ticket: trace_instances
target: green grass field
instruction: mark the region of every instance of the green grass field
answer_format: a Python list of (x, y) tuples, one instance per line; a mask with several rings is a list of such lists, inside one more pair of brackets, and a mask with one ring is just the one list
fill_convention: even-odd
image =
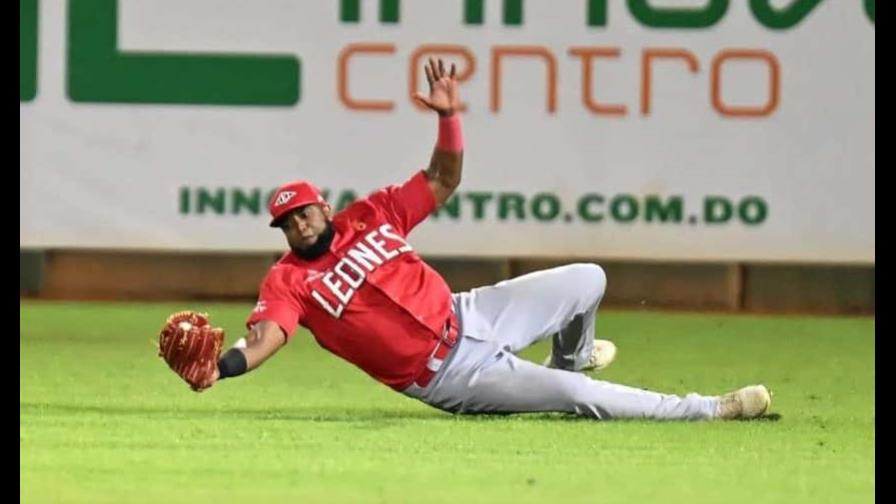
[[(613, 366), (600, 375), (603, 379), (669, 392), (718, 394), (754, 381), (768, 384), (775, 393), (772, 409), (781, 419), (740, 422), (597, 422), (558, 415), (452, 416), (395, 393), (317, 347), (308, 334), (300, 334), (272, 360), (250, 375), (222, 382), (204, 394), (195, 394), (158, 359), (152, 344), (165, 317), (177, 308), (209, 310), (214, 323), (227, 329), (227, 346), (240, 336), (249, 304), (124, 304), (23, 302), (20, 311), (20, 477), (22, 502), (122, 503), (127, 502), (305, 502), (460, 503), (466, 502), (725, 503), (873, 502), (874, 496), (874, 320), (869, 318), (818, 318), (681, 314), (601, 311), (597, 334), (618, 343), (619, 355)], [(547, 352), (546, 344), (529, 348), (522, 356), (539, 361)]]

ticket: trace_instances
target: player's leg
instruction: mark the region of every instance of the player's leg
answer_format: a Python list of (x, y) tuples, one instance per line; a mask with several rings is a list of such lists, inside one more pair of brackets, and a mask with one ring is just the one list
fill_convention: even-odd
[(531, 273), (487, 287), (479, 288), (457, 295), (465, 333), (494, 340), (515, 353), (543, 338), (552, 337), (552, 365), (559, 368), (575, 370), (583, 368), (592, 356), (596, 311), (605, 291), (606, 276), (602, 268), (594, 264), (579, 263)]
[[(630, 418), (661, 419), (713, 419), (719, 412), (719, 397), (690, 394), (683, 397), (655, 392), (592, 379), (583, 374), (541, 366), (522, 359), (506, 351), (482, 353), (490, 354), (481, 364), (454, 368), (466, 370), (449, 375), (439, 384), (438, 389), (427, 402), (437, 407), (456, 413), (512, 413), (535, 412), (566, 412), (599, 419)], [(474, 352), (466, 352), (469, 358), (480, 361)]]

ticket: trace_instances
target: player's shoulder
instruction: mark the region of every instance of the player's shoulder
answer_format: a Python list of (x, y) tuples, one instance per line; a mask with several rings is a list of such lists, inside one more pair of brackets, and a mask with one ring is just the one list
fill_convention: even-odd
[(431, 194), (431, 189), (428, 182), (426, 171), (420, 170), (409, 179), (402, 183), (394, 183), (380, 188), (372, 192), (365, 199), (375, 206), (382, 208), (388, 208), (392, 207), (401, 200), (413, 199), (419, 193), (423, 192)]
[(394, 196), (394, 194), (401, 188), (401, 184), (394, 183), (379, 188), (373, 191), (368, 195), (366, 199), (375, 202), (383, 199), (387, 199)]
[(264, 279), (264, 283), (271, 284), (288, 284), (293, 280), (297, 278), (302, 278), (307, 269), (307, 265), (303, 265), (291, 251), (287, 251), (271, 266)]
[(336, 213), (333, 218), (334, 223), (337, 224), (358, 220), (375, 213), (383, 207), (386, 203), (381, 194), (379, 194), (381, 190), (377, 190), (363, 198), (356, 200)]

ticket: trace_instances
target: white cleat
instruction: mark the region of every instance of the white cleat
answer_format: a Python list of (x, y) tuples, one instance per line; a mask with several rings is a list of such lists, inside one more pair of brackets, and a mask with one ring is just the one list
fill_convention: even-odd
[(751, 385), (723, 395), (719, 397), (718, 418), (727, 420), (738, 419), (749, 419), (758, 417), (767, 411), (770, 406), (771, 400), (771, 394), (767, 387), (763, 385)]
[[(595, 339), (593, 348), (589, 359), (580, 371), (601, 371), (610, 365), (615, 359), (617, 351), (616, 345), (611, 341), (607, 340)], [(549, 354), (543, 363), (545, 367), (556, 368), (552, 361), (552, 354)]]

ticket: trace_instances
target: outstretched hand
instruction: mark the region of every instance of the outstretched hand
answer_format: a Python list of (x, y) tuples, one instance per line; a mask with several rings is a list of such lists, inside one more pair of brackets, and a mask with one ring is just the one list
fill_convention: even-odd
[(428, 97), (420, 93), (415, 93), (414, 97), (418, 102), (435, 111), (441, 116), (450, 116), (459, 108), (458, 85), (455, 77), (456, 73), (455, 65), (451, 63), (450, 72), (446, 71), (443, 61), (438, 58), (437, 63), (431, 57), (425, 67), (425, 71), (430, 90)]

